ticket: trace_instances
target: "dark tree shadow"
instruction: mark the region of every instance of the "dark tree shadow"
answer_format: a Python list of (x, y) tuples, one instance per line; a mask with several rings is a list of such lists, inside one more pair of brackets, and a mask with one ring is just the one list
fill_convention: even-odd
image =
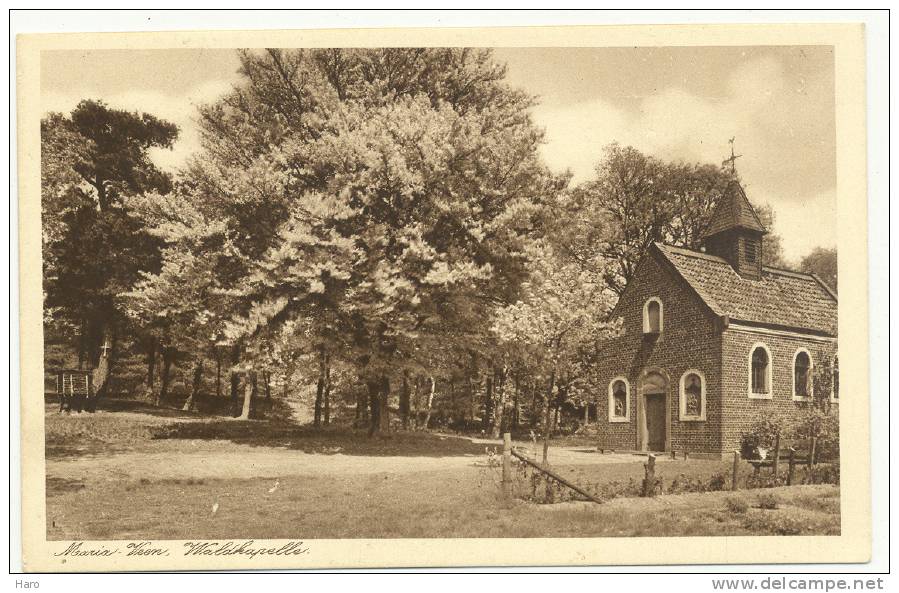
[(286, 448), (312, 454), (339, 454), (365, 456), (420, 456), (437, 457), (459, 455), (484, 455), (485, 445), (474, 443), (465, 438), (421, 432), (401, 431), (367, 437), (367, 430), (344, 427), (315, 428), (310, 426), (299, 426), (288, 422), (273, 420), (253, 420), (247, 421), (222, 419), (197, 422), (176, 423), (158, 428), (154, 435), (154, 439), (224, 440), (243, 445), (266, 447)]
[(54, 496), (81, 490), (85, 488), (85, 484), (82, 480), (52, 477), (46, 477), (46, 497)]

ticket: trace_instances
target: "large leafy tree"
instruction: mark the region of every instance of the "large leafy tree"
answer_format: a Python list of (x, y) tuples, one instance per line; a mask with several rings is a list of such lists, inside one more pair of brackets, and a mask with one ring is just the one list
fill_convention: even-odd
[[(369, 390), (373, 431), (385, 427), (391, 379), (416, 363), (416, 342), (429, 335), (464, 336), (488, 331), (483, 313), (498, 303), (513, 302), (527, 273), (524, 251), (531, 238), (539, 234), (544, 204), (554, 199), (566, 181), (552, 176), (540, 162), (536, 151), (542, 136), (527, 114), (532, 100), (503, 83), (504, 71), (487, 52), (462, 49), (380, 49), (241, 52), (243, 81), (224, 100), (200, 110), (204, 150), (188, 168), (178, 191), (197, 213), (189, 217), (220, 236), (222, 249), (195, 251), (198, 257), (214, 259), (214, 289), (229, 320), (225, 325), (226, 340), (252, 342), (262, 329), (299, 318), (313, 320), (309, 335), (319, 351), (334, 350), (355, 369)], [(153, 227), (173, 250), (193, 248), (176, 235), (190, 235), (161, 219)], [(150, 275), (141, 290), (163, 281), (162, 275)], [(165, 258), (179, 258), (167, 248)]]
[[(148, 192), (168, 192), (171, 188), (171, 178), (155, 166), (147, 154), (152, 147), (171, 147), (178, 134), (177, 126), (150, 115), (113, 109), (98, 101), (82, 101), (68, 116), (58, 113), (49, 114), (41, 123), (42, 150), (41, 154), (44, 255), (44, 284), (47, 307), (55, 317), (79, 328), (78, 356), (96, 366), (104, 342), (114, 347), (123, 319), (116, 296), (131, 287), (141, 270), (158, 268), (159, 243), (145, 232), (142, 223), (133, 216), (126, 204), (126, 198)], [(102, 394), (105, 376), (98, 386)]]
[(502, 343), (515, 349), (517, 355), (527, 361), (529, 372), (544, 377), (544, 462), (546, 457), (549, 436), (552, 429), (551, 410), (560, 406), (564, 401), (577, 398), (584, 404), (589, 398), (583, 395), (594, 391), (591, 378), (597, 356), (607, 339), (618, 335), (622, 320), (609, 317), (618, 296), (606, 284), (611, 264), (598, 249), (590, 253), (581, 239), (595, 233), (594, 221), (583, 216), (577, 201), (563, 201), (557, 211), (556, 232), (546, 239), (535, 243), (528, 251), (530, 276), (518, 301), (494, 310), (492, 331)]
[(809, 254), (802, 258), (800, 265), (800, 270), (807, 273), (815, 274), (831, 288), (836, 291), (838, 287), (837, 260), (837, 252), (836, 248), (829, 248), (815, 247)]
[[(582, 237), (580, 244), (570, 247), (569, 252), (576, 255), (580, 250), (591, 254), (597, 249), (611, 264), (606, 271), (605, 281), (619, 295), (633, 275), (637, 264), (653, 242), (659, 241), (692, 249), (699, 249), (710, 216), (719, 197), (734, 178), (732, 173), (714, 165), (666, 162), (642, 153), (634, 148), (611, 144), (605, 148), (602, 160), (596, 166), (594, 178), (583, 183), (573, 190), (573, 198), (582, 212), (582, 216), (594, 220), (594, 229), (604, 229), (603, 234), (597, 230)], [(774, 213), (767, 207), (756, 208), (769, 230), (765, 240), (765, 265), (782, 265), (782, 251), (779, 237), (770, 231)]]
[(791, 268), (791, 265), (785, 260), (782, 242), (782, 238), (778, 233), (773, 230), (775, 225), (776, 219), (774, 211), (770, 204), (762, 203), (754, 203), (753, 206), (767, 232), (763, 239), (763, 248), (762, 261), (763, 265), (780, 268)]

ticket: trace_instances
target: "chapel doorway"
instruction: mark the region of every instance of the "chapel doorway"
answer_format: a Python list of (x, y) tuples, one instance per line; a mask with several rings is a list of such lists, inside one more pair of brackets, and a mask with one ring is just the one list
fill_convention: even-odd
[(640, 380), (640, 390), (638, 402), (640, 408), (638, 416), (640, 423), (638, 433), (639, 439), (638, 450), (658, 452), (668, 450), (669, 419), (668, 414), (668, 379), (659, 372), (649, 372)]
[(665, 402), (665, 395), (661, 393), (645, 394), (645, 407), (647, 442), (647, 449), (650, 451), (665, 451), (666, 431)]

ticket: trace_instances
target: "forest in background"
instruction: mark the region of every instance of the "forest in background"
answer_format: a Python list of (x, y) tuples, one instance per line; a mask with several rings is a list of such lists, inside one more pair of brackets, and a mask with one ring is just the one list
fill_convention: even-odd
[[(606, 339), (621, 330), (609, 314), (639, 260), (654, 241), (697, 249), (714, 203), (736, 174), (718, 164), (666, 162), (627, 146), (609, 145), (598, 155), (594, 177), (580, 184), (547, 168), (537, 151), (544, 137), (529, 113), (536, 99), (505, 83), (505, 69), (487, 49), (241, 50), (241, 80), (226, 97), (197, 109), (203, 147), (181, 170), (161, 171), (148, 155), (152, 148), (170, 148), (179, 135), (177, 127), (146, 112), (124, 112), (87, 97), (70, 114), (50, 113), (41, 122), (45, 368), (95, 368), (106, 351), (109, 375), (98, 385), (99, 394), (247, 418), (264, 413), (274, 400), (307, 402), (315, 425), (349, 421), (373, 434), (393, 429), (442, 426), (495, 434), (508, 427), (574, 427), (603, 388), (591, 374)], [(836, 251), (817, 248), (799, 264), (836, 287)], [(768, 233), (764, 253), (766, 264), (785, 268), (778, 236)], [(757, 204), (763, 222), (772, 229), (773, 210)]]

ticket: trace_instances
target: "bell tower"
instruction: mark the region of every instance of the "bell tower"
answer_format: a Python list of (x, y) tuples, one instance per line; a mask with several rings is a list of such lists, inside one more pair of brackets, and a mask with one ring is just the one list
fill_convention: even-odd
[(724, 258), (737, 273), (746, 278), (760, 279), (762, 274), (763, 237), (767, 232), (738, 182), (732, 181), (719, 200), (713, 212), (708, 227), (703, 237), (706, 253)]

